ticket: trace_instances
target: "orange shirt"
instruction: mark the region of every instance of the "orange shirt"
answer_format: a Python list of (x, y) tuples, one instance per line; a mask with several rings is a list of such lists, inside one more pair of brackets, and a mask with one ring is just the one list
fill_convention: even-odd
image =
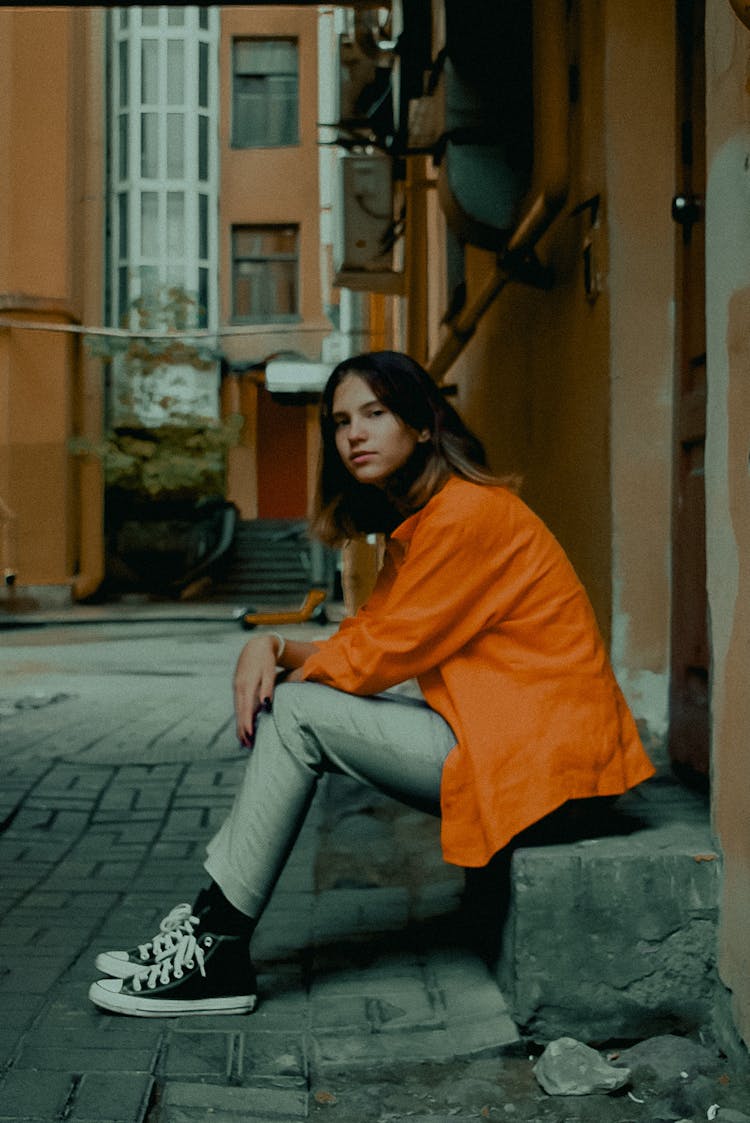
[(429, 705), (448, 721), (458, 741), (446, 759), (441, 781), (442, 847), (445, 860), (463, 866), (481, 866), (522, 830), (573, 798), (620, 794), (655, 773), (612, 670), (587, 595), (560, 545), (538, 517), (508, 489), (477, 485), (455, 477), (419, 511), (396, 528), (388, 544), (384, 565), (369, 601), (304, 663), (302, 677), (357, 695), (375, 694), (415, 676)]

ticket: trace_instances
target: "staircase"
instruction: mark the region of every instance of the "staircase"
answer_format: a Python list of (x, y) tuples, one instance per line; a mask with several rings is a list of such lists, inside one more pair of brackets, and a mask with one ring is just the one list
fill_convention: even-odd
[(327, 588), (331, 587), (334, 564), (332, 552), (307, 537), (307, 521), (291, 519), (256, 519), (238, 521), (232, 545), (221, 568), (217, 570), (207, 599), (241, 601), (253, 606), (293, 604), (301, 600), (312, 586)]

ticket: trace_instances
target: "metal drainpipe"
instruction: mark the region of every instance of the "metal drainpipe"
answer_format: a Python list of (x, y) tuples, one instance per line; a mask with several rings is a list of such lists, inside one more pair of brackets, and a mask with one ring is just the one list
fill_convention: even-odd
[(481, 290), (448, 327), (448, 333), (428, 365), (428, 372), (439, 384), (473, 335), (483, 315), (506, 285), (514, 279), (513, 260), (521, 258), (533, 249), (564, 205), (568, 193), (570, 170), (569, 143), (569, 101), (566, 0), (538, 0), (534, 5), (534, 136), (538, 138), (535, 152), (533, 182), (522, 216), (509, 238), (505, 254)]
[[(78, 476), (78, 571), (74, 577), (72, 589), (74, 599), (79, 601), (93, 595), (103, 582), (105, 574), (104, 541), (104, 476), (102, 463), (98, 459), (88, 458), (80, 464)], [(82, 434), (93, 442), (101, 440), (101, 399), (98, 393), (91, 394), (87, 392), (85, 363), (80, 336), (76, 336), (72, 356), (76, 401), (73, 406), (78, 409)]]
[(430, 186), (427, 176), (427, 158), (423, 156), (409, 157), (405, 188), (407, 201), (406, 211), (407, 217), (406, 291), (408, 303), (407, 322), (407, 350), (410, 356), (422, 365), (427, 362), (429, 349), (427, 332), (428, 284), (427, 202), (426, 193)]

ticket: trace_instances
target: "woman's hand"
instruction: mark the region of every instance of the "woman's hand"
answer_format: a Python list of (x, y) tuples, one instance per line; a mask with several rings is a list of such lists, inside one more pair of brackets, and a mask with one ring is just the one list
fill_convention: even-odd
[(234, 674), (233, 687), (237, 737), (243, 747), (252, 748), (258, 716), (263, 709), (270, 711), (274, 690), (277, 668), (277, 640), (275, 636), (267, 634), (255, 637), (246, 644), (239, 657)]

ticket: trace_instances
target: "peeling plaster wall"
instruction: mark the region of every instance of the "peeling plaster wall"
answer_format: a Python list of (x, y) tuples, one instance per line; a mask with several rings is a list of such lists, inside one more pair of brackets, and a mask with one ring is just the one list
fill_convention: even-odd
[(714, 823), (724, 854), (724, 878), (720, 932), (720, 976), (731, 992), (733, 1019), (744, 1041), (750, 1045), (750, 945), (746, 936), (750, 925), (750, 830), (747, 805), (750, 788), (750, 693), (747, 680), (750, 663), (750, 475), (747, 468), (750, 449), (750, 33), (738, 22), (728, 2), (709, 0), (707, 7), (707, 308), (708, 405), (706, 459), (707, 549), (710, 632), (712, 655), (712, 790)]
[(668, 720), (671, 486), (674, 361), (674, 227), (668, 206), (674, 190), (675, 146), (674, 99), (675, 77), (675, 36), (673, 6), (640, 2), (624, 5), (612, 2), (606, 5), (605, 46), (605, 101), (609, 247), (611, 422), (610, 450), (612, 487), (612, 658), (618, 677), (636, 715), (648, 722), (652, 750), (666, 739)]

